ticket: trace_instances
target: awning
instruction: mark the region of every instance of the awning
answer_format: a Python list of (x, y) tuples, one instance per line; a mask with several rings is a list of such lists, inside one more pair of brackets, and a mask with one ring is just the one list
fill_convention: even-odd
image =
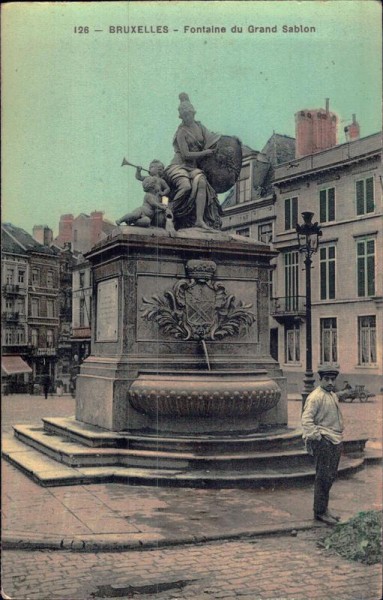
[(14, 355), (16, 356), (3, 356), (1, 359), (2, 374), (3, 373), (7, 375), (27, 373), (33, 373), (31, 368), (20, 356)]

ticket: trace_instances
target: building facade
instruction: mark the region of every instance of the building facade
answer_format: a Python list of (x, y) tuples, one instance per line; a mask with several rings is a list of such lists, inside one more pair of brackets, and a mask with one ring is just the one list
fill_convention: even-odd
[(25, 373), (14, 373), (14, 377), (9, 373), (5, 374), (12, 379), (9, 391), (26, 391), (32, 381), (38, 381), (43, 375), (48, 374), (53, 382), (55, 378), (56, 352), (59, 324), (58, 304), (59, 286), (59, 263), (58, 252), (39, 243), (24, 230), (6, 222), (2, 227), (2, 282), (3, 286), (2, 309), (4, 316), (2, 328), (2, 356), (19, 357), (26, 365)]
[(76, 260), (69, 243), (64, 245), (64, 248), (59, 250), (59, 296), (58, 300), (59, 320), (59, 325), (57, 347), (57, 354), (56, 377), (57, 381), (62, 383), (63, 391), (68, 393), (70, 389), (70, 376), (73, 359), (72, 352), (72, 271)]
[(73, 267), (72, 311), (72, 355), (77, 357), (76, 362), (81, 362), (90, 354), (91, 334), (92, 302), (92, 284), (90, 264), (81, 254), (77, 259), (76, 263)]
[(73, 214), (67, 214), (61, 215), (59, 225), (59, 233), (53, 242), (60, 247), (64, 247), (65, 244), (70, 243), (72, 251), (76, 252), (85, 253), (91, 249), (96, 243), (112, 232), (116, 225), (105, 219), (103, 211), (94, 211), (89, 215), (82, 213), (75, 218)]
[(29, 269), (28, 254), (2, 227), (2, 338), (1, 342), (2, 348), (2, 391), (6, 392), (21, 391), (27, 390), (31, 369), (28, 363), (29, 354), (27, 317), (28, 313), (28, 289)]
[[(312, 153), (302, 157), (298, 151), (296, 157), (279, 164), (272, 165), (272, 192), (268, 193), (268, 187), (259, 195), (252, 187), (250, 175), (248, 184), (240, 180), (236, 185), (236, 190), (225, 200), (223, 223), (225, 229), (269, 243), (278, 251), (270, 281), (270, 344), (272, 356), (280, 362), (288, 381), (289, 393), (300, 393), (303, 388), (303, 375), (305, 368), (306, 333), (305, 324), (305, 286), (304, 257), (299, 254), (296, 227), (304, 210), (313, 212), (323, 231), (318, 250), (313, 256), (312, 273), (312, 315), (313, 369), (326, 362), (337, 363), (341, 372), (339, 385), (346, 379), (352, 384), (363, 384), (376, 393), (380, 389), (383, 370), (382, 344), (383, 332), (383, 291), (382, 272), (377, 269), (383, 258), (382, 219), (382, 188), (381, 165), (382, 138), (380, 133), (358, 139), (359, 127), (354, 116), (352, 126), (345, 128), (348, 142), (321, 150), (300, 142), (299, 148), (308, 147)], [(329, 130), (327, 139), (318, 138), (327, 146), (334, 138), (335, 120), (329, 112)], [(241, 202), (240, 187), (251, 190), (250, 197)], [(245, 154), (243, 162), (245, 168), (248, 158)], [(297, 130), (298, 142), (302, 132)]]
[(302, 222), (301, 213), (308, 210), (314, 213), (313, 220), (319, 222), (323, 233), (317, 253), (313, 255), (312, 273), (312, 329), (314, 370), (319, 364), (336, 363), (341, 371), (340, 386), (346, 378), (351, 385), (364, 384), (375, 393), (380, 390), (383, 367), (382, 347), (383, 329), (383, 287), (382, 272), (377, 266), (383, 264), (382, 205), (382, 178), (381, 174), (382, 138), (379, 133), (337, 146), (278, 166), (275, 170), (273, 185), (276, 191), (276, 212), (274, 246), (279, 252), (276, 262), (274, 297), (271, 308), (271, 314), (278, 324), (278, 357), (290, 382), (290, 391), (298, 391), (301, 385), (302, 372), (305, 368), (305, 290), (304, 257), (299, 254), (295, 228), (298, 221)]

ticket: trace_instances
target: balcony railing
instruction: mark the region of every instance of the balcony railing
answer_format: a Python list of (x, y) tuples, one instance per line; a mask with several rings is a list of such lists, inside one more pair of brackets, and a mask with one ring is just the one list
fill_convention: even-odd
[(289, 296), (287, 297), (283, 297), (275, 298), (271, 299), (270, 314), (275, 318), (285, 319), (290, 318), (296, 317), (305, 316), (306, 312), (306, 298), (303, 296)]
[(5, 294), (18, 294), (20, 291), (20, 286), (16, 284), (6, 284), (3, 286), (3, 290)]
[(3, 337), (2, 341), (2, 345), (5, 349), (5, 347), (18, 346), (16, 347), (23, 346), (28, 346), (27, 342), (25, 340), (21, 340), (15, 336), (12, 336), (14, 337), (4, 339)]
[(3, 321), (8, 322), (13, 322), (15, 323), (19, 321), (19, 312), (4, 312), (3, 311), (2, 316)]

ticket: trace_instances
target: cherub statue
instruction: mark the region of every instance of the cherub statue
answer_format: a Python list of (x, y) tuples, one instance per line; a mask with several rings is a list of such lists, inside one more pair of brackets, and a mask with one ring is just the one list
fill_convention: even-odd
[[(166, 182), (163, 178), (163, 175), (165, 168), (163, 163), (157, 159), (151, 161), (149, 168), (149, 174), (150, 176), (158, 178), (158, 182), (160, 187), (159, 197), (167, 197), (170, 192), (170, 188)], [(142, 175), (142, 167), (137, 165), (136, 169), (136, 173), (135, 177), (140, 181), (144, 181), (146, 177)]]
[(166, 213), (169, 210), (166, 204), (162, 203), (160, 199), (163, 194), (163, 188), (160, 177), (156, 176), (148, 176), (143, 179), (142, 185), (145, 192), (144, 199), (142, 206), (125, 215), (116, 221), (116, 225), (120, 225), (124, 222), (128, 225), (134, 225), (142, 227), (148, 227), (152, 225), (153, 218), (160, 212)]

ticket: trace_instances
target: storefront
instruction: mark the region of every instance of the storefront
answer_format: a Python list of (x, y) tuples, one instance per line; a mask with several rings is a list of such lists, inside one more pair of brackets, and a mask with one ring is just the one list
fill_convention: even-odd
[(21, 356), (17, 355), (7, 355), (1, 357), (2, 377), (2, 393), (6, 394), (13, 393), (29, 393), (30, 375), (32, 372), (32, 368), (25, 362)]

